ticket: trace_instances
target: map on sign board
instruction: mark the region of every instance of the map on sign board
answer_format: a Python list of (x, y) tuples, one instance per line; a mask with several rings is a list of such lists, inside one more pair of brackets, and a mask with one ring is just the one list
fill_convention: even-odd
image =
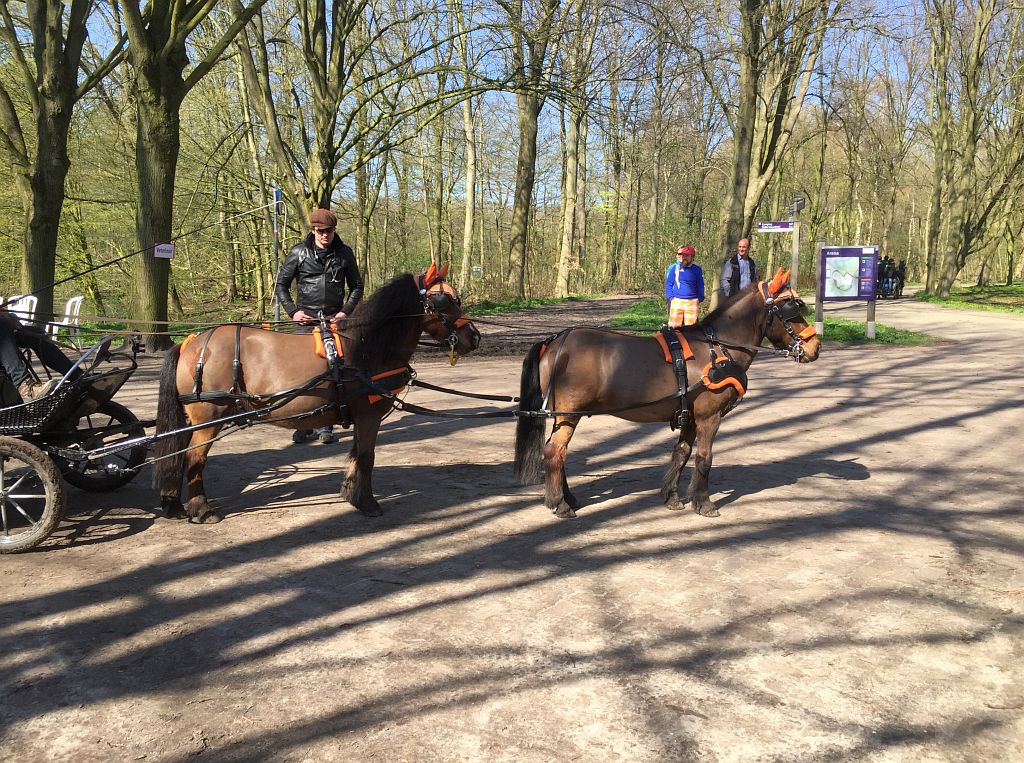
[(824, 300), (875, 300), (877, 263), (877, 247), (843, 246), (841, 247), (824, 247), (821, 251), (822, 260), (819, 267), (820, 279), (820, 292)]

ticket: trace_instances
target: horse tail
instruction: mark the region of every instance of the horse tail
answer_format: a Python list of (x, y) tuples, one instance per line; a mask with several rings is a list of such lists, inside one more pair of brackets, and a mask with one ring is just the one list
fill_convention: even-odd
[[(177, 435), (156, 440), (154, 451), (154, 463), (153, 486), (163, 495), (179, 495), (183, 476), (185, 455), (183, 451), (191, 439), (191, 434), (180, 431)], [(183, 406), (179, 400), (176, 377), (178, 364), (182, 345), (178, 344), (167, 353), (161, 368), (156, 429), (158, 435), (183, 429), (188, 424)]]
[[(524, 484), (535, 484), (543, 480), (543, 446), (546, 420), (543, 416), (520, 415), (517, 422), (514, 464), (515, 476)], [(539, 367), (542, 354), (547, 345), (547, 341), (541, 341), (532, 346), (523, 363), (521, 378), (519, 410), (524, 413), (540, 411), (543, 404)]]

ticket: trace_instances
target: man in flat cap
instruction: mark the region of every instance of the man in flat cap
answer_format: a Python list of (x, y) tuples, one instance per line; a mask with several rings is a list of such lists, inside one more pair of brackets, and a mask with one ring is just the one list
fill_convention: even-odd
[[(321, 317), (342, 320), (350, 314), (362, 297), (363, 283), (353, 251), (336, 233), (337, 217), (329, 209), (319, 208), (310, 212), (310, 233), (290, 250), (281, 267), (276, 279), (276, 297), (290, 318), (301, 326), (300, 331), (311, 331), (313, 323)], [(318, 430), (296, 430), (293, 435), (294, 442), (303, 442), (316, 439), (323, 443), (334, 442), (332, 427), (326, 427)], [(296, 295), (293, 301), (290, 291), (293, 280), (296, 284)]]

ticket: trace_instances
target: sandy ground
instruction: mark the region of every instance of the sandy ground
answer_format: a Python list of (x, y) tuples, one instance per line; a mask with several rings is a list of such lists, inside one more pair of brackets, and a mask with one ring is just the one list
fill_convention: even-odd
[[(337, 760), (630, 761), (1007, 760), (1024, 758), (1022, 516), (1022, 317), (954, 311), (905, 301), (878, 305), (878, 322), (932, 332), (953, 341), (930, 348), (826, 347), (819, 362), (804, 366), (760, 356), (751, 370), (751, 393), (722, 425), (711, 478), (721, 518), (666, 511), (655, 494), (673, 437), (668, 428), (596, 417), (581, 424), (570, 458), (569, 477), (584, 506), (575, 520), (558, 520), (541, 507), (539, 487), (518, 486), (511, 476), (513, 424), (506, 420), (449, 421), (398, 415), (385, 424), (374, 479), (385, 515), (367, 519), (336, 497), (347, 436), (335, 445), (293, 445), (284, 429), (251, 428), (225, 439), (214, 450), (207, 483), (226, 520), (203, 527), (157, 518), (148, 472), (114, 494), (90, 494), (68, 487), (75, 513), (45, 545), (31, 553), (0, 558), (0, 758), (34, 761)], [(452, 369), (436, 355), (415, 362), (422, 379), (479, 392), (515, 393), (518, 357), (470, 357)], [(145, 418), (155, 410), (155, 364), (151, 359), (117, 398)], [(451, 411), (478, 411), (491, 405), (417, 390), (411, 401)], [(533, 318), (536, 331), (555, 330), (565, 316), (548, 309)], [(609, 300), (582, 317), (596, 323), (616, 304)], [(860, 318), (863, 305), (833, 310)], [(526, 316), (504, 316), (504, 323), (527, 325)]]

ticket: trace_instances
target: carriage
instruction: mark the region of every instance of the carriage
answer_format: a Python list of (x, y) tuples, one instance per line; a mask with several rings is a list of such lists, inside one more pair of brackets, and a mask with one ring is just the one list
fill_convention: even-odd
[(88, 491), (109, 491), (125, 485), (136, 476), (146, 457), (145, 425), (129, 409), (111, 399), (136, 370), (137, 345), (131, 342), (122, 350), (110, 352), (111, 336), (88, 348), (53, 389), (41, 397), (0, 408), (0, 553), (22, 552), (38, 545), (58, 526), (65, 509), (64, 482)]

